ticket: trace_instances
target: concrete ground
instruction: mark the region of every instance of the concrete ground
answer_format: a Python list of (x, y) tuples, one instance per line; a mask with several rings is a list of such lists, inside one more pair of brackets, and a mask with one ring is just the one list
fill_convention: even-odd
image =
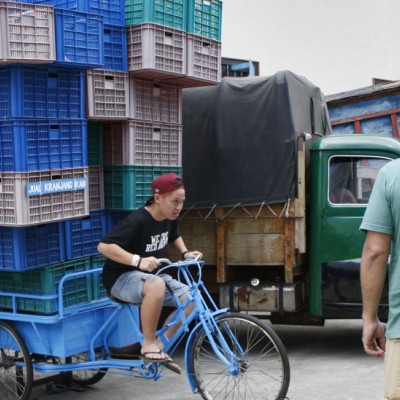
[[(291, 381), (287, 397), (292, 400), (380, 400), (383, 386), (383, 360), (370, 357), (363, 352), (361, 341), (361, 321), (357, 320), (347, 321), (341, 320), (327, 322), (324, 327), (289, 326), (279, 325), (273, 326), (283, 342), (288, 352), (291, 365)], [(178, 375), (166, 370), (164, 376), (157, 382), (136, 378), (130, 378), (117, 375), (108, 375), (98, 383), (80, 392), (70, 390), (55, 394), (48, 393), (45, 386), (38, 386), (33, 389), (31, 399), (44, 400), (134, 400), (150, 399), (155, 400), (176, 400), (201, 399), (200, 395), (195, 395), (190, 391), (185, 374)], [(174, 357), (183, 367), (182, 352), (180, 348)]]

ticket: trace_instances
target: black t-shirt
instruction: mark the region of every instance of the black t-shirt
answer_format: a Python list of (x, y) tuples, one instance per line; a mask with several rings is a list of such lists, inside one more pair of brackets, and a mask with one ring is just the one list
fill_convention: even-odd
[[(177, 220), (170, 220), (156, 221), (146, 209), (143, 207), (131, 213), (112, 228), (100, 242), (110, 244), (116, 244), (125, 250), (133, 254), (137, 254), (142, 257), (146, 257), (153, 256), (161, 259), (164, 255), (166, 245), (175, 241), (180, 235)], [(120, 275), (136, 268), (107, 259), (103, 271), (103, 276), (102, 278), (104, 287), (109, 291)]]

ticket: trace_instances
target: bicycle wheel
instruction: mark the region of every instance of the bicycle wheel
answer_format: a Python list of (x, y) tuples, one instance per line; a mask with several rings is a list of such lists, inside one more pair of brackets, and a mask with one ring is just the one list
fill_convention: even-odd
[[(189, 363), (189, 373), (194, 375), (196, 387), (203, 398), (209, 400), (235, 399), (258, 400), (277, 400), (284, 399), (288, 389), (290, 378), (290, 369), (287, 353), (280, 339), (270, 326), (254, 317), (237, 313), (225, 313), (216, 317), (216, 322), (228, 345), (237, 358), (238, 373), (231, 373), (219, 359), (214, 352), (204, 329), (200, 329), (193, 342), (190, 351), (191, 359)], [(218, 345), (219, 350), (229, 358), (226, 352)], [(212, 334), (218, 344), (215, 330)]]
[[(88, 386), (96, 384), (104, 378), (109, 368), (102, 368), (98, 370), (78, 370), (72, 371), (72, 378), (74, 382), (79, 384), (83, 386)], [(82, 353), (72, 356), (72, 363), (84, 362), (88, 360), (88, 353)]]
[(6, 322), (0, 320), (0, 391), (2, 400), (26, 400), (29, 398), (33, 384), (33, 370), (31, 358), (23, 339), (12, 325)]

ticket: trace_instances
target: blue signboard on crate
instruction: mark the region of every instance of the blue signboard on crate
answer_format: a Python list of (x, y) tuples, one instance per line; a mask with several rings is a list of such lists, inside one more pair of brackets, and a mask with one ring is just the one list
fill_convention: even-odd
[(88, 187), (88, 183), (86, 178), (73, 178), (71, 179), (64, 179), (47, 181), (27, 183), (26, 190), (27, 196), (34, 196), (54, 193), (61, 192), (65, 192), (79, 190), (86, 190)]

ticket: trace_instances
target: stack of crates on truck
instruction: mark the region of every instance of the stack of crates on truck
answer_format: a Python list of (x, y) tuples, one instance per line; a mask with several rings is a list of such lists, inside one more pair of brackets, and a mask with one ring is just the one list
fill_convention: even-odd
[(333, 134), (366, 134), (370, 133), (400, 138), (399, 127), (400, 101), (400, 82), (393, 82), (374, 85), (359, 89), (331, 95), (326, 97), (332, 128)]

